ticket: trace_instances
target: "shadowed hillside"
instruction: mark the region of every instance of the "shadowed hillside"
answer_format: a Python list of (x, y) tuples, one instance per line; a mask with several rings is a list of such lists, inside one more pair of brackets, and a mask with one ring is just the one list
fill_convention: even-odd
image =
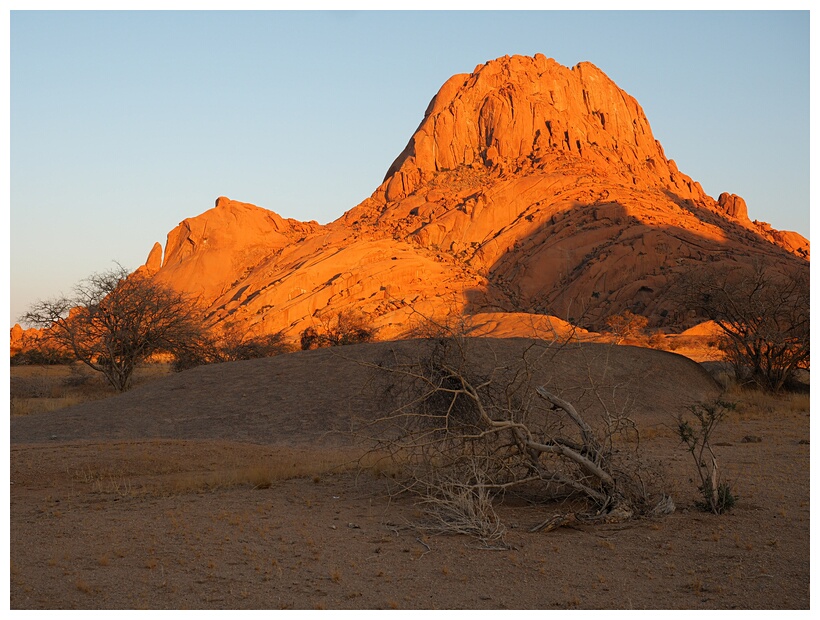
[[(389, 343), (377, 343), (301, 352), (269, 358), (205, 366), (159, 379), (120, 395), (52, 412), (11, 418), (11, 440), (12, 444), (54, 441), (169, 438), (235, 440), (263, 444), (298, 445), (321, 443), (348, 444), (354, 440), (347, 432), (384, 413), (383, 392), (393, 377), (366, 364), (386, 363), (396, 355), (411, 357), (421, 354), (420, 340)], [(646, 349), (596, 344), (545, 347), (542, 368), (534, 380), (555, 385), (571, 394), (573, 388), (590, 387), (590, 375), (608, 392), (616, 385), (619, 398), (634, 404), (634, 416), (655, 415), (659, 409), (668, 412), (669, 420), (689, 404), (712, 395), (717, 387), (700, 365), (675, 354)], [(531, 340), (482, 338), (472, 340), (478, 358), (488, 371), (494, 365), (518, 359)]]

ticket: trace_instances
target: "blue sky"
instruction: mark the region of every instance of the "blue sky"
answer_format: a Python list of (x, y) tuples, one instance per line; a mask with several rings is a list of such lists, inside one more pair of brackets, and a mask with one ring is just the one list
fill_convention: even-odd
[(448, 77), (505, 54), (544, 54), (566, 65), (592, 61), (641, 104), (666, 153), (713, 198), (725, 190), (745, 197), (751, 217), (809, 236), (809, 12), (454, 12), (11, 12), (10, 61), (10, 325), (33, 301), (67, 291), (81, 278), (119, 262), (132, 269), (144, 262), (151, 247), (181, 221), (211, 208), (218, 195), (249, 202), (301, 220), (332, 221), (372, 193), (417, 126), (431, 97)]

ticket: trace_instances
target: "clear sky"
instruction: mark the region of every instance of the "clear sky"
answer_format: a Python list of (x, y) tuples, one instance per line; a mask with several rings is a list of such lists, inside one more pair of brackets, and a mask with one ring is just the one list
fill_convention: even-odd
[(502, 55), (542, 53), (568, 66), (590, 60), (639, 101), (665, 154), (715, 198), (725, 190), (745, 197), (751, 217), (809, 236), (809, 12), (139, 12), (13, 12), (10, 18), (10, 325), (35, 299), (52, 297), (91, 273), (112, 267), (114, 259), (132, 270), (144, 262), (151, 247), (182, 220), (205, 212), (221, 194), (303, 220), (332, 221), (371, 194), (416, 128), (430, 99), (447, 78)]

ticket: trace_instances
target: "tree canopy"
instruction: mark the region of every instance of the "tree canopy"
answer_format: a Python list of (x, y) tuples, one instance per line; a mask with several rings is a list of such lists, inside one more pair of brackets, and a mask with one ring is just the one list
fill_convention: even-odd
[(96, 371), (101, 372), (115, 389), (123, 391), (129, 389), (135, 366), (155, 353), (171, 352), (199, 339), (203, 331), (201, 319), (202, 314), (195, 300), (158, 282), (150, 276), (139, 271), (131, 274), (120, 265), (109, 271), (93, 274), (75, 286), (73, 294), (35, 303), (21, 318), (23, 322), (42, 328), (46, 340), (71, 352), (76, 358)]

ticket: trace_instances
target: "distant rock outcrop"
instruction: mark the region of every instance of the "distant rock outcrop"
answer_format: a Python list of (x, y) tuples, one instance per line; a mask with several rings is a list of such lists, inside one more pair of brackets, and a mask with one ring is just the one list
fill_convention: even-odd
[(20, 352), (24, 346), (24, 330), (17, 322), (10, 330), (10, 354), (13, 356)]
[(725, 210), (726, 214), (731, 217), (745, 222), (749, 222), (748, 218), (747, 207), (744, 199), (739, 196), (725, 192), (718, 197), (718, 205)]
[[(724, 192), (716, 201), (666, 157), (640, 106), (594, 65), (584, 62), (570, 69), (539, 54), (534, 57), (503, 57), (448, 79), (430, 103), (419, 126), (374, 193), (336, 221), (324, 226), (284, 219), (265, 209), (219, 197), (215, 208), (183, 222), (169, 234), (157, 278), (200, 297), (209, 306), (208, 319), (213, 325), (235, 324), (254, 334), (284, 330), (293, 338), (304, 328), (345, 310), (365, 313), (384, 339), (404, 335), (416, 319), (452, 315), (495, 317), (482, 328), (511, 334), (515, 320), (527, 331), (549, 314), (591, 330), (600, 329), (608, 316), (628, 310), (650, 317), (650, 325), (678, 329), (688, 328), (668, 290), (681, 274), (713, 261), (751, 264), (762, 256), (808, 268), (809, 242), (801, 236), (749, 219), (744, 199)], [(154, 248), (144, 268), (154, 272), (162, 252)]]
[(42, 336), (42, 331), (36, 328), (23, 329), (17, 322), (10, 330), (10, 353), (11, 357), (23, 352), (30, 351), (37, 348)]
[[(162, 265), (157, 277), (181, 290), (212, 300), (230, 288), (235, 282), (248, 274), (259, 262), (296, 243), (320, 228), (316, 222), (302, 222), (284, 218), (266, 209), (221, 197), (216, 200), (214, 208), (194, 218), (186, 219), (168, 234)], [(157, 258), (153, 249), (146, 266)]]

